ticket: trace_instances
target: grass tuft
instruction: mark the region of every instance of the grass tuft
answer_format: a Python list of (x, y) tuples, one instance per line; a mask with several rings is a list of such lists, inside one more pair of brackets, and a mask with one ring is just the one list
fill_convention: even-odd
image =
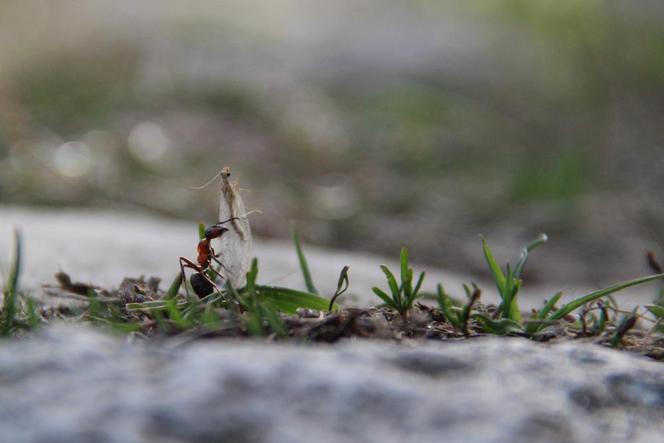
[(425, 272), (421, 272), (414, 286), (413, 285), (413, 269), (409, 267), (409, 256), (407, 248), (402, 247), (400, 257), (400, 273), (401, 283), (399, 286), (394, 275), (387, 266), (381, 265), (380, 267), (386, 277), (390, 291), (389, 295), (378, 287), (372, 288), (373, 292), (389, 307), (395, 310), (405, 319), (414, 302), (418, 297), (425, 276)]
[[(434, 338), (469, 337), (477, 334), (518, 335), (542, 340), (555, 336), (568, 335), (580, 337), (603, 336), (602, 342), (616, 346), (630, 347), (634, 342), (632, 331), (639, 317), (637, 309), (628, 314), (619, 309), (612, 295), (620, 290), (664, 278), (662, 273), (623, 282), (581, 296), (561, 306), (562, 291), (554, 295), (524, 321), (518, 305), (518, 296), (526, 263), (534, 249), (548, 240), (544, 234), (522, 249), (514, 267), (508, 263), (502, 269), (495, 259), (486, 239), (482, 237), (482, 250), (500, 297), (499, 306), (485, 305), (480, 301), (482, 292), (476, 284), (463, 285), (466, 301), (457, 301), (438, 283), (436, 294), (425, 294), (421, 289), (426, 273), (415, 274), (409, 262), (409, 250), (405, 247), (401, 248), (398, 273), (384, 265), (380, 266), (386, 280), (387, 289), (371, 288), (384, 304), (382, 308), (365, 310), (355, 308), (341, 309), (334, 303), (349, 287), (348, 266), (344, 266), (339, 275), (335, 292), (329, 300), (317, 294), (297, 233), (293, 231), (294, 242), (307, 291), (258, 284), (259, 261), (253, 259), (243, 288), (234, 288), (227, 281), (223, 289), (201, 298), (184, 296), (182, 286), (186, 284), (179, 273), (166, 290), (162, 292), (152, 280), (125, 279), (117, 290), (107, 290), (81, 283), (74, 283), (64, 272), (57, 275), (62, 291), (85, 303), (86, 307), (55, 315), (86, 321), (131, 336), (180, 336), (192, 338), (203, 336), (265, 336), (273, 338), (306, 336), (313, 340), (334, 340), (346, 336), (373, 336), (388, 324), (393, 337), (414, 336)], [(4, 297), (0, 319), (3, 336), (9, 336), (36, 327), (46, 320), (36, 301), (19, 292), (19, 279), (22, 267), (23, 242), (20, 232), (16, 231), (12, 265), (3, 291)], [(664, 304), (658, 302), (645, 307), (657, 321), (653, 329), (657, 331), (664, 320)], [(436, 308), (415, 301), (426, 295), (438, 300)], [(659, 266), (653, 255), (649, 261), (654, 270)], [(401, 317), (391, 315), (390, 310), (396, 311)], [(418, 310), (418, 316), (408, 314), (414, 310)], [(577, 310), (579, 315), (570, 317)]]
[(500, 296), (502, 300), (502, 317), (506, 318), (519, 322), (522, 320), (517, 298), (518, 292), (522, 284), (521, 276), (531, 251), (548, 241), (547, 234), (540, 234), (540, 236), (523, 248), (516, 265), (513, 270), (508, 262), (506, 266), (506, 276), (503, 272), (495, 259), (486, 239), (484, 236), (480, 236), (485, 259), (488, 265)]
[(313, 294), (319, 294), (314, 284), (309, 268), (308, 263), (302, 249), (300, 240), (299, 235), (297, 231), (293, 225), (292, 229), (292, 235), (300, 266), (304, 280), (307, 291)]
[(549, 320), (559, 320), (586, 304), (602, 298), (624, 289), (664, 278), (664, 273), (635, 279), (619, 283), (578, 298), (568, 303), (548, 317)]

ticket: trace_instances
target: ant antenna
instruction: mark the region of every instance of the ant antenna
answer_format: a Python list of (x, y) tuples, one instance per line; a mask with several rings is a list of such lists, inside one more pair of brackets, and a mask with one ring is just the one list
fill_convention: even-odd
[(245, 213), (244, 215), (240, 216), (233, 216), (226, 220), (217, 222), (216, 224), (223, 224), (233, 220), (238, 220), (241, 218), (245, 218), (249, 215), (253, 213), (261, 213), (263, 212), (257, 209), (253, 209)]
[(217, 224), (222, 224), (226, 223), (230, 221), (239, 219), (241, 217), (235, 216), (226, 220), (217, 222)]

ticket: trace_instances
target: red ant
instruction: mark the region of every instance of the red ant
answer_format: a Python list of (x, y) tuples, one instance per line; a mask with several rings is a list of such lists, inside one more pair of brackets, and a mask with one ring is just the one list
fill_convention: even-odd
[[(183, 256), (179, 258), (182, 280), (186, 281), (185, 267), (196, 271), (190, 278), (191, 286), (199, 297), (203, 297), (211, 293), (215, 290), (219, 292), (218, 288), (206, 273), (209, 269), (221, 279), (225, 278), (215, 269), (211, 265), (213, 261), (225, 269), (224, 265), (218, 258), (220, 254), (216, 254), (211, 244), (212, 239), (220, 238), (229, 229), (221, 225), (230, 221), (238, 219), (238, 217), (232, 217), (226, 220), (207, 227), (204, 232), (204, 238), (200, 240), (197, 246), (197, 250), (198, 254), (196, 263)], [(185, 282), (185, 289), (189, 297), (189, 291)]]

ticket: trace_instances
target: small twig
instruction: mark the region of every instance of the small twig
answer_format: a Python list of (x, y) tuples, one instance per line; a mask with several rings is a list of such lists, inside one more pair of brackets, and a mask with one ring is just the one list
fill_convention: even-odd
[(614, 347), (618, 346), (621, 342), (626, 333), (635, 326), (638, 318), (637, 312), (637, 308), (635, 308), (630, 315), (623, 317), (620, 323), (617, 327), (615, 331), (610, 344)]
[[(90, 297), (77, 294), (73, 293), (63, 292), (52, 292), (52, 290), (59, 290), (63, 288), (46, 285), (41, 286), (46, 289), (45, 294), (51, 297), (57, 297), (66, 298), (79, 301), (86, 302), (90, 302)], [(122, 301), (118, 298), (110, 298), (112, 297), (104, 298), (96, 297), (94, 301), (105, 304), (118, 304)], [(47, 290), (51, 288), (51, 291)]]
[(656, 272), (657, 273), (664, 273), (664, 268), (658, 261), (653, 251), (647, 251), (647, 259), (648, 263), (652, 270)]
[(328, 311), (332, 311), (332, 309), (337, 298), (344, 293), (348, 289), (349, 285), (349, 281), (348, 274), (349, 266), (344, 266), (342, 269), (338, 280), (337, 289), (334, 295), (331, 299), (329, 304)]
[(481, 297), (481, 291), (478, 286), (474, 283), (472, 283), (473, 291), (469, 298), (469, 303), (464, 307), (463, 316), (463, 328), (462, 328), (464, 335), (468, 336), (470, 333), (468, 326), (469, 320), (471, 316), (471, 312), (474, 305)]
[(586, 319), (586, 316), (589, 312), (588, 305), (584, 305), (584, 306), (580, 315), (580, 318), (582, 329), (581, 333), (583, 337), (587, 337), (588, 335)]
[(87, 296), (90, 290), (95, 290), (100, 289), (92, 285), (80, 282), (73, 282), (68, 274), (62, 271), (55, 274), (55, 278), (59, 283), (61, 288), (66, 291), (79, 295), (88, 297)]

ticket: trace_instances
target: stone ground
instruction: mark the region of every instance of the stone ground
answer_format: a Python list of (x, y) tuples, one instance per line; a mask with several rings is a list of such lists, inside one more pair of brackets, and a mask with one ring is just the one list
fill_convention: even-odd
[(235, 442), (359, 442), (559, 443), (658, 442), (664, 430), (664, 377), (661, 364), (624, 353), (578, 342), (547, 346), (521, 339), (482, 338), (465, 342), (427, 343), (411, 346), (380, 342), (354, 341), (331, 346), (311, 346), (240, 341), (204, 341), (180, 347), (168, 341), (159, 347), (152, 343), (128, 345), (122, 341), (82, 328), (53, 327), (34, 339), (10, 342), (0, 348), (0, 432), (12, 442)]

